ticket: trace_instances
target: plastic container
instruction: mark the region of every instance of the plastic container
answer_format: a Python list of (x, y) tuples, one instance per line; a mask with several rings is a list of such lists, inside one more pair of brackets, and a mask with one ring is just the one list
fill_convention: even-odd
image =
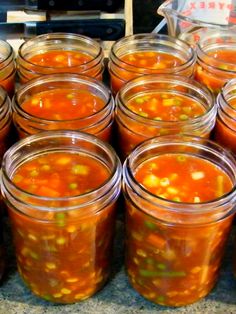
[(37, 133), (41, 131), (58, 130), (68, 129), (73, 130), (78, 130), (95, 135), (100, 138), (106, 141), (110, 141), (114, 112), (114, 101), (110, 91), (103, 83), (96, 79), (76, 74), (54, 74), (47, 75), (31, 80), (19, 88), (16, 93), (13, 100), (13, 120), (20, 138)]
[(236, 77), (236, 33), (228, 31), (217, 31), (206, 32), (197, 45), (196, 51), (197, 55), (197, 59), (195, 75), (196, 80), (197, 80), (208, 88), (216, 95), (220, 92), (222, 87), (226, 83), (231, 79)]
[[(115, 227), (115, 213), (116, 201), (120, 192), (121, 164), (114, 151), (109, 145), (91, 135), (80, 132), (64, 131), (53, 131), (40, 133), (26, 138), (18, 142), (9, 149), (4, 156), (2, 167), (2, 194), (7, 205), (13, 233), (13, 237), (19, 273), (25, 283), (33, 293), (42, 298), (56, 303), (72, 303), (86, 299), (103, 287), (110, 274), (112, 253), (112, 243)], [(93, 172), (97, 172), (94, 178)]]
[(7, 149), (15, 140), (13, 137), (12, 128), (12, 119), (11, 102), (9, 97), (7, 93), (4, 89), (0, 87), (0, 162), (2, 159), (3, 155)]
[(14, 53), (13, 49), (9, 43), (3, 40), (0, 40), (0, 86), (1, 86), (8, 92), (9, 96), (13, 96), (15, 88), (15, 74), (16, 70), (14, 58)]
[(146, 75), (129, 81), (118, 93), (116, 99), (116, 111), (115, 118), (117, 127), (118, 141), (118, 150), (123, 158), (127, 156), (134, 148), (138, 144), (149, 138), (160, 135), (185, 133), (208, 138), (215, 124), (217, 108), (212, 94), (193, 79), (170, 75)]
[(232, 151), (236, 155), (236, 95), (236, 79), (232, 79), (223, 87), (222, 91), (218, 95), (216, 100), (218, 107), (218, 111), (216, 123), (214, 131), (214, 138), (218, 143)]
[(61, 73), (65, 72), (82, 74), (102, 80), (102, 76), (104, 67), (103, 62), (103, 50), (99, 43), (93, 39), (85, 36), (69, 33), (51, 33), (37, 36), (25, 42), (20, 46), (17, 58), (17, 66), (19, 78), (21, 83), (24, 83), (33, 78), (46, 74)]
[(193, 73), (195, 61), (195, 54), (193, 49), (188, 44), (181, 40), (166, 35), (154, 34), (136, 34), (122, 38), (114, 43), (111, 49), (108, 66), (110, 75), (110, 83), (113, 93), (116, 94), (123, 85), (129, 80), (144, 74), (176, 74), (190, 77)]
[[(236, 162), (232, 155), (215, 143), (206, 139), (183, 136), (164, 136), (151, 139), (138, 146), (128, 157), (124, 165), (123, 175), (124, 181), (123, 187), (126, 203), (126, 268), (131, 285), (143, 296), (149, 300), (162, 305), (173, 306), (183, 306), (197, 301), (207, 295), (216, 284), (225, 248), (235, 211), (236, 183)], [(145, 170), (144, 175), (140, 172)]]

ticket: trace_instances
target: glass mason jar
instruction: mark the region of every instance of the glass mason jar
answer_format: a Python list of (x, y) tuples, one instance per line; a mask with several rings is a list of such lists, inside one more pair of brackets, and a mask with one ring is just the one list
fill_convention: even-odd
[(82, 74), (102, 80), (102, 76), (104, 67), (103, 62), (103, 50), (99, 43), (93, 39), (85, 36), (69, 33), (50, 33), (37, 36), (23, 43), (19, 49), (17, 59), (17, 67), (19, 78), (21, 83), (24, 83), (33, 78), (46, 74), (61, 73), (65, 72)]
[(11, 102), (6, 90), (0, 87), (0, 163), (1, 161), (3, 156), (8, 147), (10, 146), (15, 139), (13, 138), (12, 137), (12, 131), (11, 133), (12, 127), (12, 119)]
[(129, 80), (144, 74), (176, 74), (190, 77), (193, 73), (195, 61), (195, 53), (191, 46), (183, 41), (166, 35), (154, 34), (137, 34), (125, 37), (117, 41), (112, 45), (109, 57), (109, 62), (108, 66), (110, 75), (110, 83), (112, 91), (116, 94), (123, 85)]
[(100, 138), (106, 141), (110, 141), (114, 112), (114, 101), (110, 91), (102, 82), (96, 79), (76, 74), (63, 73), (42, 76), (31, 80), (19, 87), (13, 99), (13, 120), (17, 131), (20, 138), (37, 133), (41, 131), (45, 131), (62, 129), (78, 130), (95, 135)]
[[(158, 304), (172, 306), (183, 306), (195, 302), (208, 294), (216, 283), (230, 229), (235, 211), (236, 189), (236, 162), (232, 155), (212, 141), (198, 137), (180, 136), (168, 136), (158, 137), (148, 140), (141, 144), (129, 155), (124, 164), (123, 173), (123, 188), (126, 204), (126, 268), (131, 285), (144, 297)], [(197, 164), (201, 166), (194, 168)], [(213, 186), (217, 188), (211, 190)]]
[(216, 30), (214, 31), (208, 31), (201, 39), (198, 43), (196, 49), (197, 56), (197, 60), (195, 72), (195, 77), (200, 83), (204, 85), (208, 88), (216, 95), (218, 94), (225, 83), (231, 79), (236, 77), (236, 36), (235, 32), (231, 31), (222, 31)]
[(223, 87), (222, 91), (218, 95), (216, 101), (218, 108), (216, 123), (214, 130), (214, 140), (223, 146), (228, 148), (236, 155), (236, 78), (231, 80)]
[(14, 53), (13, 49), (9, 43), (3, 40), (0, 40), (0, 86), (1, 86), (8, 92), (9, 96), (13, 96), (15, 88), (15, 74), (16, 70), (14, 58)]
[(208, 138), (213, 127), (214, 128), (217, 109), (213, 96), (208, 90), (192, 79), (179, 76), (169, 75), (158, 75), (154, 74), (150, 75), (145, 75), (129, 81), (121, 88), (116, 97), (116, 111), (115, 116), (118, 141), (118, 151), (123, 158), (128, 155), (136, 145), (151, 137), (162, 135), (183, 133), (195, 135)]
[[(86, 299), (103, 287), (110, 274), (113, 236), (114, 232), (116, 201), (120, 193), (121, 165), (119, 160), (111, 146), (91, 135), (80, 132), (66, 131), (41, 132), (21, 140), (12, 146), (5, 154), (2, 164), (2, 193), (7, 206), (11, 223), (19, 273), (24, 281), (34, 294), (49, 301), (61, 303), (71, 303)], [(96, 170), (96, 176), (92, 175)]]

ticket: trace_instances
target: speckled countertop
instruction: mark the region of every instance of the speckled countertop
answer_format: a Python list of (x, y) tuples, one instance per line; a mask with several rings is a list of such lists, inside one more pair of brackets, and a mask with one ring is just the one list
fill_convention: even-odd
[(56, 305), (40, 299), (31, 293), (21, 280), (17, 272), (14, 258), (11, 246), (11, 241), (8, 241), (8, 270), (7, 275), (0, 288), (0, 314), (65, 314), (70, 313), (93, 314), (135, 314), (162, 313), (166, 314), (170, 313), (207, 314), (219, 313), (230, 314), (236, 313), (236, 280), (233, 278), (231, 269), (232, 239), (229, 243), (218, 283), (211, 293), (206, 297), (200, 301), (192, 305), (179, 308), (171, 308), (156, 305), (146, 300), (133, 290), (130, 285), (124, 271), (123, 260), (123, 227), (122, 218), (117, 221), (117, 236), (115, 241), (113, 270), (112, 275), (109, 281), (103, 289), (91, 298), (79, 303), (68, 305)]

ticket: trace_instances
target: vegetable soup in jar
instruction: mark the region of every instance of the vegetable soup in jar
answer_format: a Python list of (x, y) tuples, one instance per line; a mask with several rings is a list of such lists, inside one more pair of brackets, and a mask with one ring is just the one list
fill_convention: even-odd
[(213, 134), (214, 132), (214, 140), (225, 147), (226, 147), (233, 152), (236, 157), (236, 79), (232, 79), (223, 87), (222, 91), (218, 94), (217, 99), (218, 111), (215, 128)]
[(11, 224), (19, 274), (25, 283), (34, 294), (49, 301), (60, 303), (72, 303), (83, 300), (91, 296), (103, 287), (109, 277), (111, 268), (112, 248), (115, 225), (115, 213), (116, 201), (120, 192), (121, 164), (113, 149), (107, 144), (94, 136), (80, 132), (65, 131), (41, 132), (21, 140), (11, 147), (4, 156), (2, 167), (2, 193), (8, 209)]
[(197, 54), (197, 60), (195, 73), (195, 77), (200, 83), (204, 85), (209, 89), (216, 95), (220, 92), (223, 85), (233, 78), (236, 78), (236, 36), (235, 32), (229, 31), (223, 31), (215, 30), (217, 31), (206, 32), (205, 36), (198, 42), (196, 50)]
[(236, 162), (233, 156), (215, 143), (206, 139), (188, 136), (161, 136), (146, 141), (140, 145), (129, 155), (124, 164), (123, 172), (124, 182), (123, 187), (126, 203), (126, 269), (131, 285), (143, 296), (149, 300), (162, 305), (171, 306), (182, 306), (193, 303), (207, 295), (216, 284), (226, 244), (231, 227), (235, 209), (236, 189)]
[(15, 140), (12, 130), (12, 118), (11, 101), (6, 91), (6, 90), (1, 87), (0, 88), (0, 163), (5, 152)]
[(77, 130), (96, 135), (102, 140), (109, 141), (111, 137), (114, 112), (114, 101), (110, 91), (102, 82), (96, 79), (76, 74), (68, 74), (57, 74), (47, 75), (34, 79), (19, 87), (13, 99), (13, 120), (20, 138), (43, 131), (62, 129)]
[(153, 34), (134, 34), (136, 35), (127, 36), (115, 42), (111, 49), (108, 66), (110, 75), (110, 83), (113, 93), (116, 94), (123, 85), (129, 80), (144, 74), (173, 74), (182, 75), (188, 77), (192, 76), (194, 69), (195, 59), (195, 54), (193, 49), (188, 44), (183, 41), (167, 35)]
[(203, 137), (208, 137), (215, 124), (215, 120), (217, 109), (212, 93), (192, 79), (179, 76), (167, 75), (146, 75), (129, 81), (119, 91), (116, 98), (116, 112), (115, 116), (118, 138), (118, 151), (122, 157), (127, 156), (134, 148), (138, 144), (149, 138), (160, 135), (186, 133)]
[(71, 33), (52, 33), (40, 35), (25, 42), (20, 46), (17, 58), (17, 67), (19, 78), (21, 83), (24, 83), (33, 78), (46, 74), (63, 73), (67, 72), (72, 73), (82, 74), (102, 80), (104, 66), (103, 63), (103, 50), (99, 43), (93, 39), (85, 36)]

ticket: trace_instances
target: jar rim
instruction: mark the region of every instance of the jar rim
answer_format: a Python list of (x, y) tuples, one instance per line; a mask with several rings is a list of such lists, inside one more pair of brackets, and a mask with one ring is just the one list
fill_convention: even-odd
[[(220, 50), (222, 46), (223, 47), (227, 47), (231, 49), (228, 50), (234, 50), (236, 54), (236, 33), (231, 30), (223, 30), (219, 31), (215, 30), (211, 30), (207, 32), (206, 32), (202, 38), (197, 42), (196, 46), (196, 50), (197, 60), (203, 63), (207, 63), (207, 66), (213, 69), (217, 69), (218, 71), (222, 71), (222, 73), (230, 73), (235, 74), (236, 70), (236, 68), (233, 70), (229, 68), (230, 69), (225, 69), (220, 67), (216, 64), (217, 62), (222, 64), (222, 63), (226, 64), (230, 67), (235, 67), (235, 63), (228, 62), (225, 60), (220, 60), (210, 55), (209, 54), (210, 51), (215, 51), (216, 49)], [(223, 41), (222, 37), (225, 38), (229, 37), (233, 37), (235, 41), (225, 42)], [(235, 49), (231, 47), (233, 42), (235, 46)], [(220, 37), (220, 41), (216, 41), (218, 37)], [(207, 42), (210, 41), (209, 43)]]
[[(152, 205), (167, 209), (170, 212), (178, 214), (179, 213), (195, 215), (206, 213), (212, 213), (222, 206), (233, 200), (235, 201), (236, 195), (236, 161), (231, 153), (216, 143), (211, 140), (186, 134), (180, 135), (164, 135), (155, 137), (147, 140), (137, 146), (126, 159), (123, 166), (123, 177), (124, 183), (143, 199)], [(138, 183), (133, 174), (133, 163), (135, 162), (142, 152), (148, 151), (150, 157), (151, 155), (150, 150), (156, 147), (164, 147), (169, 145), (173, 146), (175, 145), (189, 147), (200, 150), (208, 149), (211, 154), (220, 156), (220, 158), (229, 168), (231, 172), (231, 180), (233, 175), (234, 179), (233, 186), (231, 190), (220, 197), (206, 202), (195, 203), (179, 202), (162, 198), (150, 192)], [(148, 211), (147, 213), (155, 218), (154, 214)], [(163, 154), (170, 153), (168, 152), (164, 152)], [(148, 158), (144, 159), (148, 161)], [(145, 209), (139, 209), (145, 211)]]
[(14, 53), (13, 48), (7, 41), (0, 39), (0, 45), (4, 46), (8, 51), (7, 55), (3, 58), (3, 56), (0, 60), (0, 67), (2, 67), (6, 62), (7, 64), (8, 60), (12, 58), (12, 62), (13, 61), (13, 57)]
[[(21, 44), (18, 50), (18, 56), (19, 60), (21, 60), (34, 67), (36, 67), (40, 69), (54, 69), (54, 67), (52, 66), (45, 66), (34, 63), (24, 57), (22, 49), (28, 49), (26, 48), (34, 47), (38, 43), (40, 44), (43, 40), (46, 41), (52, 40), (61, 39), (72, 39), (79, 40), (79, 39), (85, 42), (95, 46), (97, 50), (97, 54), (90, 60), (87, 62), (83, 64), (72, 66), (69, 67), (71, 70), (77, 68), (79, 68), (85, 66), (89, 66), (91, 63), (94, 67), (97, 64), (93, 65), (93, 64), (95, 60), (99, 59), (99, 57), (103, 58), (103, 49), (102, 47), (97, 41), (90, 37), (74, 33), (53, 32), (55, 33), (51, 33), (43, 34), (39, 35), (26, 41)], [(62, 72), (63, 69), (68, 69), (68, 67), (63, 67), (59, 68)], [(73, 51), (73, 49), (64, 49), (62, 50), (69, 51)], [(97, 65), (100, 61), (98, 60)]]
[[(24, 196), (27, 196), (39, 202), (55, 201), (64, 201), (67, 206), (57, 207), (50, 207), (50, 211), (55, 212), (56, 211), (64, 211), (83, 208), (89, 204), (96, 202), (96, 200), (104, 198), (107, 193), (118, 189), (117, 193), (119, 193), (119, 188), (122, 170), (121, 163), (115, 151), (112, 146), (93, 135), (77, 131), (63, 130), (57, 130), (55, 131), (45, 131), (32, 135), (20, 140), (11, 146), (5, 153), (2, 160), (1, 187), (4, 196), (6, 189), (8, 194), (13, 194), (7, 190), (9, 190), (9, 186), (16, 191), (20, 192), (21, 196), (16, 198), (24, 207), (31, 208), (42, 211), (49, 211), (47, 206), (33, 204), (24, 201)], [(16, 169), (11, 170), (11, 174), (9, 168), (16, 158), (24, 158), (19, 154), (19, 149), (28, 147), (33, 144), (39, 144), (40, 140), (49, 141), (63, 139), (72, 139), (72, 143), (76, 141), (76, 139), (85, 141), (85, 143), (90, 143), (98, 147), (112, 160), (112, 168), (109, 168), (110, 172), (108, 178), (98, 187), (89, 192), (82, 194), (69, 197), (48, 197), (36, 195), (19, 188), (10, 178)], [(74, 152), (73, 146), (68, 150), (65, 145), (60, 151)], [(71, 202), (75, 200), (79, 202), (69, 207), (66, 203), (69, 199)], [(41, 152), (40, 150), (33, 154), (26, 156), (31, 158)], [(82, 202), (84, 197), (87, 201), (88, 197), (92, 198), (89, 203)], [(53, 149), (49, 150), (44, 150), (41, 151), (44, 153), (55, 151)], [(86, 153), (79, 146), (78, 152)], [(17, 165), (19, 166), (24, 161), (20, 160)], [(110, 196), (109, 202), (114, 198), (114, 196)], [(98, 155), (98, 160), (105, 162), (101, 159)], [(96, 157), (96, 155), (91, 154), (91, 156)], [(99, 207), (96, 211), (100, 211)]]
[[(189, 51), (189, 56), (184, 62), (179, 65), (174, 67), (174, 71), (178, 72), (195, 62), (196, 56), (195, 52), (192, 46), (185, 41), (181, 39), (168, 35), (164, 34), (148, 33), (142, 33), (138, 34), (130, 35), (120, 38), (111, 46), (110, 54), (109, 58), (116, 66), (121, 67), (129, 68), (129, 71), (137, 73), (137, 69), (142, 70), (148, 70), (144, 67), (138, 67), (120, 59), (116, 54), (115, 50), (129, 44), (131, 40), (133, 40), (140, 44), (141, 40), (147, 40), (149, 45), (155, 40), (160, 41), (159, 46), (164, 45), (177, 44), (179, 49), (176, 49), (176, 51), (180, 51), (181, 53)], [(173, 68), (168, 68), (160, 70), (156, 69), (151, 69), (150, 67), (149, 71), (153, 71), (153, 73), (171, 73), (173, 70)], [(126, 49), (126, 53), (123, 55), (130, 53), (130, 49)], [(147, 46), (149, 51), (152, 46)], [(138, 49), (134, 51), (139, 51)], [(117, 63), (122, 63), (120, 64)]]
[[(117, 94), (115, 99), (117, 107), (121, 109), (128, 116), (132, 119), (137, 120), (145, 124), (156, 126), (157, 125), (163, 125), (163, 126), (174, 123), (174, 125), (180, 127), (188, 124), (197, 123), (202, 120), (203, 117), (211, 114), (216, 115), (217, 108), (214, 99), (213, 93), (208, 89), (203, 86), (195, 80), (191, 78), (175, 75), (168, 75), (146, 74), (146, 75), (129, 80), (126, 84), (121, 87)], [(180, 121), (158, 120), (158, 121), (148, 117), (144, 117), (134, 112), (127, 107), (127, 100), (125, 100), (125, 95), (133, 88), (141, 86), (145, 86), (145, 82), (146, 84), (155, 83), (163, 83), (178, 84), (182, 86), (196, 90), (199, 95), (204, 96), (205, 105), (203, 109), (206, 109), (202, 115), (195, 117), (185, 121)], [(166, 91), (170, 92), (169, 88), (160, 88), (162, 89), (155, 88), (155, 92), (166, 92)], [(147, 87), (144, 91), (144, 93), (148, 91)], [(202, 100), (198, 102), (202, 104)], [(142, 90), (139, 92), (142, 93)]]
[[(112, 112), (114, 107), (114, 100), (111, 92), (109, 88), (101, 81), (95, 78), (87, 76), (82, 74), (72, 73), (57, 73), (53, 74), (47, 74), (40, 77), (37, 77), (30, 80), (23, 85), (20, 86), (13, 97), (12, 102), (12, 107), (14, 111), (22, 116), (27, 119), (34, 119), (34, 122), (57, 123), (61, 123), (81, 121), (85, 121), (96, 116), (109, 109), (109, 112)], [(56, 120), (38, 117), (29, 113), (22, 108), (19, 98), (23, 94), (31, 89), (36, 86), (38, 87), (43, 84), (57, 82), (64, 82), (62, 81), (82, 84), (89, 87), (90, 84), (93, 84), (94, 89), (102, 92), (105, 100), (104, 105), (100, 110), (96, 112), (91, 115), (80, 118), (70, 119)], [(53, 91), (55, 88), (51, 89), (41, 90), (39, 93), (47, 91)], [(70, 89), (69, 85), (66, 89)]]

